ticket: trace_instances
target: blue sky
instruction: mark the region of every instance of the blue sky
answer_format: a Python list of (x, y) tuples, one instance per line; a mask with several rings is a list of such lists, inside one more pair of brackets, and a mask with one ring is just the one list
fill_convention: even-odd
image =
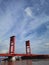
[(32, 53), (41, 54), (49, 54), (49, 0), (0, 0), (0, 53), (7, 53), (9, 48), (10, 40), (10, 36), (14, 36), (12, 35), (16, 36), (16, 44), (15, 47), (16, 45), (15, 52), (18, 53), (25, 53), (25, 42), (26, 40), (30, 40), (31, 48)]

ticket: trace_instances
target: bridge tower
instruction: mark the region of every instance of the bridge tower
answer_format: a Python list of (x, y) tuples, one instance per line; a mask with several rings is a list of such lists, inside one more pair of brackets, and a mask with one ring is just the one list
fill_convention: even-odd
[(26, 54), (31, 54), (30, 42), (29, 40), (27, 41), (26, 42)]
[(10, 39), (10, 43), (9, 54), (14, 54), (15, 52), (15, 36), (11, 36)]

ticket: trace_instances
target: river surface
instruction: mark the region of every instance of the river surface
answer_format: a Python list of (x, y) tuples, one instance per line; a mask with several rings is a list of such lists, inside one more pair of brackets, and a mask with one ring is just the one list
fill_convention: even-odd
[(47, 60), (23, 60), (10, 62), (6, 61), (0, 61), (0, 65), (49, 65), (49, 59), (45, 59)]

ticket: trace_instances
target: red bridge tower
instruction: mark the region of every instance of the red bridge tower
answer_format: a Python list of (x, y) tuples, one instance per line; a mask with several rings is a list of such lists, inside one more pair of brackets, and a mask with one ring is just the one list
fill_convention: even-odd
[(10, 43), (9, 54), (14, 54), (15, 52), (15, 36), (11, 36), (13, 37), (10, 37)]
[(30, 42), (29, 40), (27, 41), (26, 42), (26, 54), (31, 54)]

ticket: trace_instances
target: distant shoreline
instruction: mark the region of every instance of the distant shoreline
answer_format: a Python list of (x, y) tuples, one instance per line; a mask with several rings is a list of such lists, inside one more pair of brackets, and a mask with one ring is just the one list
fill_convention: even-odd
[(20, 58), (24, 60), (25, 59), (49, 59), (49, 56), (43, 55), (39, 55), (41, 56), (23, 56)]

